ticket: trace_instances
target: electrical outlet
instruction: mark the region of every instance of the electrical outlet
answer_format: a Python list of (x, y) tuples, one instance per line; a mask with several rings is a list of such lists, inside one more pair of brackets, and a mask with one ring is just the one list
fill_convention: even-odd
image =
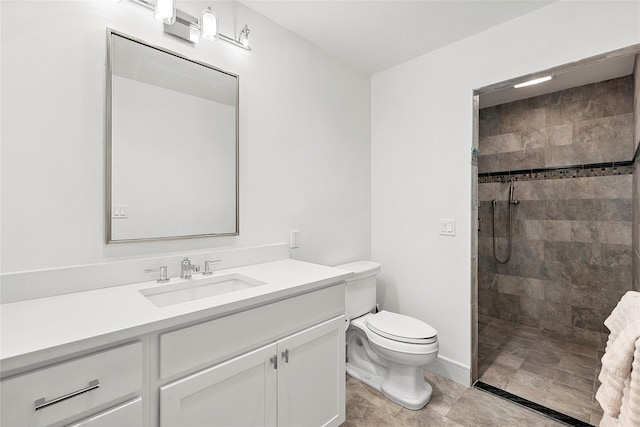
[(298, 230), (293, 230), (291, 231), (290, 232), (290, 249), (299, 248), (300, 244), (300, 231)]

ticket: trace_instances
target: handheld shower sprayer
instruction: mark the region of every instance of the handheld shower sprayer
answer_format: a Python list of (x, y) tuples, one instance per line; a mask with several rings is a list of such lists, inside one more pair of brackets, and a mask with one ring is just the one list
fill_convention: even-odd
[(510, 187), (509, 188), (509, 194), (507, 203), (508, 205), (508, 211), (509, 215), (508, 220), (508, 254), (505, 260), (500, 260), (496, 253), (496, 212), (498, 205), (498, 200), (492, 200), (493, 219), (492, 217), (493, 225), (493, 254), (496, 261), (501, 264), (506, 264), (509, 260), (511, 256), (512, 248), (512, 205), (517, 205), (521, 201), (514, 199), (514, 185), (513, 180), (509, 180)]

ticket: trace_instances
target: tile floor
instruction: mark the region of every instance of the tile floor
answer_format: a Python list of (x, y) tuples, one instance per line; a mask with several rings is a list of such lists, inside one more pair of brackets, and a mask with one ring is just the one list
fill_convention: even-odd
[(432, 398), (425, 408), (418, 411), (408, 410), (392, 402), (370, 387), (347, 375), (346, 392), (346, 420), (341, 427), (398, 427), (403, 426), (458, 427), (565, 427), (565, 425), (486, 392), (472, 388), (468, 388), (447, 379), (426, 371), (425, 376), (433, 388)]
[(594, 396), (600, 384), (597, 379), (600, 369), (600, 360), (604, 352), (604, 344), (585, 342), (560, 336), (554, 333), (486, 316), (480, 316), (478, 330), (478, 372), (480, 381), (488, 384), (593, 425), (597, 425), (602, 417), (602, 411)]

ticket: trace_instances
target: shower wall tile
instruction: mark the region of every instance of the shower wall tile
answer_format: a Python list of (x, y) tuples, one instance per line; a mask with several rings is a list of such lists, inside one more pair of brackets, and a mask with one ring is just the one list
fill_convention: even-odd
[(572, 223), (568, 221), (532, 220), (523, 221), (523, 238), (529, 240), (560, 241), (572, 241)]
[(517, 151), (522, 151), (524, 148), (520, 132), (512, 133), (503, 134), (487, 137), (483, 139), (483, 154), (495, 154), (512, 152)]
[(568, 198), (575, 199), (630, 199), (631, 193), (632, 175), (627, 174), (625, 175), (614, 175), (598, 177), (591, 177), (575, 178), (561, 181), (566, 182), (565, 190), (569, 193)]
[(632, 75), (619, 78), (480, 110), (479, 119), (480, 137), (479, 173), (567, 166), (581, 164), (628, 161), (632, 158), (638, 139), (634, 137), (634, 88)]
[[(601, 152), (597, 153), (600, 157), (600, 162), (630, 160), (633, 156), (634, 152), (633, 135), (633, 113), (585, 121), (575, 124), (574, 129), (574, 137), (572, 145), (576, 145), (580, 149), (585, 148), (600, 148)], [(598, 161), (597, 157), (596, 161), (588, 163), (594, 163)]]
[(500, 161), (499, 154), (491, 154), (489, 155), (480, 155), (478, 158), (478, 173), (485, 173), (500, 170)]
[(604, 244), (602, 246), (602, 265), (609, 267), (632, 267), (633, 248), (629, 245)]
[(572, 326), (579, 328), (606, 333), (608, 331), (602, 322), (601, 313), (598, 311), (586, 308), (574, 307), (571, 312), (572, 320)]
[[(544, 166), (545, 156), (545, 150), (541, 149), (533, 149), (525, 151), (518, 151), (499, 154), (499, 164), (500, 170), (514, 170), (540, 168)], [(479, 157), (479, 165), (482, 164), (482, 156)]]
[(548, 137), (548, 146), (559, 146), (568, 145), (573, 143), (573, 126), (570, 124), (565, 124), (561, 125), (551, 126), (544, 129)]
[[(635, 123), (634, 102), (640, 106), (640, 90), (628, 76), (485, 109), (479, 111), (480, 131), (478, 169), (480, 173), (497, 173), (478, 187), (480, 231), (478, 237), (478, 312), (542, 329), (572, 339), (606, 342), (607, 335), (602, 323), (625, 292), (631, 288), (640, 289), (640, 203), (636, 195), (640, 186), (639, 171), (628, 165), (640, 136), (640, 125)], [(509, 254), (508, 228), (509, 212), (508, 198), (511, 178), (514, 182), (514, 195), (520, 204), (511, 205), (512, 232), (511, 259), (505, 264), (496, 263), (493, 253), (493, 230), (494, 210), (490, 201), (498, 200), (495, 212), (495, 251), (501, 260)], [(534, 170), (553, 167), (568, 169), (552, 173)], [(520, 172), (510, 176), (509, 172), (529, 170), (528, 176)], [(591, 165), (578, 171), (576, 165)], [(611, 162), (627, 162), (612, 166)]]
[(546, 241), (544, 249), (545, 257), (547, 259), (567, 264), (572, 263), (578, 263), (594, 265), (602, 265), (602, 245), (595, 243), (558, 242)]
[[(633, 200), (629, 198), (625, 199), (605, 199), (601, 200), (602, 208), (600, 212), (599, 218), (592, 217), (592, 219), (601, 220), (628, 221), (633, 221)], [(640, 194), (634, 190), (630, 194), (635, 195)]]

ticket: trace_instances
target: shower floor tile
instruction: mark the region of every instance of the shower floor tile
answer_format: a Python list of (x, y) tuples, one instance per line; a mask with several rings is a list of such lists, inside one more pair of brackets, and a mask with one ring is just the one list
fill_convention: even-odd
[(602, 416), (602, 411), (594, 396), (599, 384), (597, 379), (600, 369), (600, 358), (603, 353), (603, 345), (569, 338), (565, 339), (555, 334), (495, 318), (481, 315), (478, 339), (478, 354), (479, 380), (540, 405), (550, 408), (592, 425), (597, 425)]

